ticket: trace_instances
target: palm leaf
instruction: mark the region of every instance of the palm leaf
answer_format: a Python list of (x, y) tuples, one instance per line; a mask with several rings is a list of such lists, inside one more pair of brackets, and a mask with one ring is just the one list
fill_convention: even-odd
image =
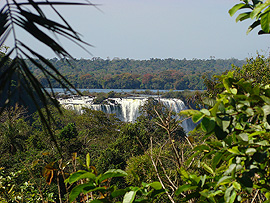
[[(59, 58), (72, 59), (72, 57), (64, 47), (59, 44), (57, 36), (61, 36), (73, 42), (87, 51), (83, 45), (92, 46), (83, 41), (80, 36), (69, 24), (57, 10), (54, 6), (62, 5), (73, 6), (78, 5), (97, 6), (89, 2), (81, 0), (73, 1), (58, 1), (42, 0), (38, 1), (32, 0), (19, 1), (15, 0), (8, 0), (0, 10), (0, 47), (4, 44), (8, 38), (13, 38), (14, 46), (0, 61), (0, 98), (5, 99), (3, 96), (6, 91), (8, 94), (4, 106), (0, 111), (0, 116), (5, 108), (11, 102), (11, 98), (21, 98), (21, 95), (17, 96), (17, 92), (26, 93), (34, 104), (43, 124), (44, 128), (50, 136), (52, 141), (57, 145), (56, 140), (50, 127), (54, 120), (48, 105), (52, 104), (58, 108), (61, 113), (58, 103), (41, 84), (27, 65), (24, 59), (28, 59), (32, 64), (42, 71), (49, 85), (54, 96), (51, 80), (55, 80), (64, 88), (70, 91), (76, 88), (53, 66), (51, 62), (37, 52), (34, 48), (27, 46), (17, 34), (17, 28), (23, 29), (31, 36), (36, 39), (42, 44), (50, 48)], [(47, 17), (43, 11), (41, 6), (49, 6), (63, 22), (57, 22), (53, 19)], [(12, 87), (12, 80), (16, 79), (16, 87)], [(11, 62), (10, 58), (11, 56), (15, 58)], [(37, 58), (40, 62), (35, 60)], [(42, 109), (44, 106), (44, 112)]]

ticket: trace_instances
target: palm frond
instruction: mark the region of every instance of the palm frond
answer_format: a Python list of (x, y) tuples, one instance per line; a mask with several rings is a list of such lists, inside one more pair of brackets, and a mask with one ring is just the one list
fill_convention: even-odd
[[(22, 29), (42, 44), (51, 49), (59, 58), (72, 59), (72, 57), (66, 49), (60, 45), (57, 36), (63, 37), (73, 42), (85, 50), (84, 45), (92, 46), (81, 39), (80, 34), (75, 31), (58, 11), (55, 7), (59, 5), (76, 6), (97, 6), (89, 2), (81, 0), (71, 1), (58, 1), (42, 0), (38, 1), (32, 0), (19, 1), (15, 0), (6, 0), (6, 4), (0, 9), (0, 46), (4, 45), (8, 38), (13, 38), (14, 45), (11, 49), (0, 61), (0, 99), (5, 107), (12, 103), (11, 100), (14, 99), (23, 98), (18, 93), (23, 95), (27, 94), (35, 106), (45, 128), (53, 141), (57, 145), (56, 140), (50, 128), (50, 124), (54, 121), (49, 108), (49, 104), (53, 104), (61, 112), (58, 103), (42, 85), (30, 70), (25, 61), (26, 58), (36, 67), (42, 71), (48, 82), (54, 97), (53, 87), (50, 81), (55, 80), (64, 88), (70, 91), (76, 88), (53, 66), (51, 62), (41, 55), (32, 47), (26, 45), (17, 33), (17, 29)], [(62, 23), (48, 17), (43, 10), (41, 6), (49, 6), (62, 21)], [(0, 113), (1, 114), (5, 108), (1, 108)], [(14, 79), (15, 85), (12, 83)], [(39, 63), (36, 59), (39, 59)], [(44, 112), (42, 109), (44, 106)]]

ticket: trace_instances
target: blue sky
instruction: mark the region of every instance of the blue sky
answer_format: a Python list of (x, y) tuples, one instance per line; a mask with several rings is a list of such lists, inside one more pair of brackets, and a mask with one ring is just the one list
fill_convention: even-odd
[[(84, 40), (95, 46), (86, 48), (93, 54), (93, 57), (75, 45), (64, 40), (60, 41), (75, 58), (92, 58), (90, 57), (112, 58), (116, 57), (123, 58), (139, 59), (160, 58), (176, 58), (181, 59), (185, 58), (190, 59), (194, 58), (205, 59), (215, 56), (215, 58), (234, 58), (243, 59), (247, 57), (255, 56), (257, 51), (264, 54), (269, 52), (270, 40), (270, 36), (258, 36), (256, 29), (248, 35), (245, 34), (248, 26), (252, 21), (237, 23), (235, 21), (236, 16), (230, 18), (228, 11), (232, 6), (241, 1), (235, 0), (193, 0), (191, 1), (177, 0), (91, 0), (92, 3), (100, 4), (97, 9), (93, 7), (60, 7), (59, 9), (70, 23), (78, 32), (82, 34)], [(54, 57), (54, 54), (43, 48), (37, 47), (38, 51), (42, 52), (46, 57), (50, 58)], [(34, 41), (30, 38), (25, 37), (26, 41), (34, 46), (36, 46)]]

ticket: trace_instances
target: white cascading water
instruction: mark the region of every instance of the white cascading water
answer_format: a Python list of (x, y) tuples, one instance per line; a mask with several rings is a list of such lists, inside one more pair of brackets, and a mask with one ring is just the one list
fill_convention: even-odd
[[(109, 114), (114, 114), (123, 121), (128, 122), (135, 122), (137, 118), (140, 114), (139, 109), (147, 100), (147, 98), (140, 97), (124, 98), (111, 98), (107, 101), (114, 101), (113, 103), (105, 104), (93, 104), (93, 99), (88, 97), (78, 97), (74, 98), (64, 99), (59, 100), (60, 104), (67, 109), (74, 110), (79, 113), (82, 113), (82, 107), (89, 108), (95, 110), (99, 110)], [(169, 108), (173, 111), (177, 113), (186, 108), (186, 107), (183, 101), (179, 99), (174, 99), (158, 98), (165, 106)], [(182, 124), (183, 129), (187, 132), (193, 130), (195, 126), (193, 122), (186, 119)]]
[(139, 107), (143, 105), (146, 101), (147, 99), (143, 98), (145, 99), (122, 99), (121, 103), (121, 108), (122, 120), (126, 122), (135, 122), (135, 121), (140, 114), (139, 113)]
[[(178, 113), (183, 110), (187, 108), (186, 107), (183, 101), (179, 99), (163, 99), (163, 98), (159, 100), (167, 107), (171, 109), (170, 110), (174, 111), (174, 112)], [(194, 129), (197, 126), (190, 120), (192, 119), (187, 119), (189, 120), (184, 120), (181, 124), (186, 133)]]

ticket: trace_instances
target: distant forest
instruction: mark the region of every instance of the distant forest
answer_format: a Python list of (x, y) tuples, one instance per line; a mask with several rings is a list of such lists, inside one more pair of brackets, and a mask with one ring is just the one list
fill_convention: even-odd
[[(91, 59), (75, 59), (71, 61), (67, 61), (66, 59), (60, 59), (54, 58), (49, 61), (77, 88), (86, 88), (93, 89), (97, 88), (102, 89), (169, 89), (182, 90), (189, 89), (198, 90), (205, 89), (203, 81), (205, 77), (209, 77), (215, 74), (220, 74), (228, 70), (232, 69), (232, 64), (239, 67), (246, 63), (244, 60), (233, 59), (191, 59), (193, 60), (181, 59), (183, 60), (169, 58), (167, 59), (154, 59), (144, 60), (122, 59), (114, 58), (113, 60), (97, 58), (96, 57)], [(34, 68), (31, 62), (27, 61), (32, 71), (37, 77), (44, 87), (49, 87), (48, 81), (39, 69)], [(55, 82), (57, 81), (50, 80), (53, 87), (59, 87), (61, 86)]]

